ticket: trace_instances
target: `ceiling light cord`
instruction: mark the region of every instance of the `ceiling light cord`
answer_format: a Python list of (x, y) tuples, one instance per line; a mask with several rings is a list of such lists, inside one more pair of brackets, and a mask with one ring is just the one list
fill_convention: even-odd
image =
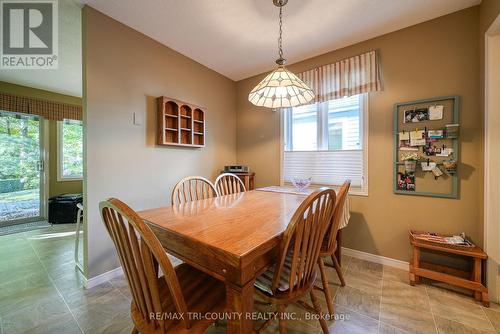
[(284, 57), (283, 59), (282, 39), (282, 20), (283, 6), (282, 4), (279, 8), (279, 34), (278, 43), (279, 57), (276, 61), (277, 64), (280, 65), (284, 65), (285, 61)]

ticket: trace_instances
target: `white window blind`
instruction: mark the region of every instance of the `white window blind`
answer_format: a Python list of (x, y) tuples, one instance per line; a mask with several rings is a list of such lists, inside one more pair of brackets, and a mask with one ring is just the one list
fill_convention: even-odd
[(312, 151), (284, 152), (284, 169), (285, 181), (289, 181), (294, 177), (312, 177), (312, 183), (320, 185), (341, 185), (347, 178), (352, 181), (351, 187), (356, 188), (363, 188), (364, 171), (363, 156), (363, 151), (359, 150), (351, 151)]
[(367, 169), (366, 140), (367, 94), (361, 94), (354, 96), (287, 109), (284, 114), (284, 139), (283, 168), (282, 173), (284, 182), (289, 182), (295, 177), (312, 177), (312, 183), (318, 185), (339, 186), (347, 179), (351, 180), (352, 193), (367, 194)]

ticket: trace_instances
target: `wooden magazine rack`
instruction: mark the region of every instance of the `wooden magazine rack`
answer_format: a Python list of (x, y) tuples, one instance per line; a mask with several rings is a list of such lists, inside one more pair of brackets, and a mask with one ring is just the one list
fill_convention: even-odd
[[(489, 303), (488, 290), (485, 284), (485, 267), (488, 256), (482, 249), (476, 246), (466, 247), (447, 244), (445, 243), (433, 242), (417, 237), (420, 232), (410, 231), (409, 236), (410, 241), (413, 251), (412, 259), (409, 266), (409, 276), (410, 284), (413, 285), (420, 283), (422, 277), (446, 283), (471, 290), (476, 300), (482, 302), (484, 306), (489, 307)], [(438, 264), (421, 261), (421, 250), (428, 250), (444, 254), (452, 254), (461, 256), (466, 258), (470, 261), (471, 266), (469, 271), (464, 271), (450, 267)]]

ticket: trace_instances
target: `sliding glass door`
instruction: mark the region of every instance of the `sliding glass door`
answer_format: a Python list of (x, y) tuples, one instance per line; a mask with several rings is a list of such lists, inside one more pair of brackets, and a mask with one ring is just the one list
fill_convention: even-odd
[(43, 219), (43, 155), (41, 119), (37, 116), (0, 111), (0, 227), (10, 225)]

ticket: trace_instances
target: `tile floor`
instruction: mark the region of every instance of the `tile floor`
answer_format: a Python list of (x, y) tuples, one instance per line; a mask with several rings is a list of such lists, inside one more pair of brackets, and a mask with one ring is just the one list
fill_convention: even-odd
[[(123, 276), (89, 290), (82, 289), (83, 277), (75, 270), (73, 261), (74, 241), (74, 225), (56, 225), (50, 228), (0, 237), (0, 334), (21, 333), (62, 333), (130, 333), (132, 326), (129, 316), (130, 294)], [(332, 268), (327, 268), (331, 287), (335, 294), (335, 304), (337, 316), (343, 318), (329, 323), (330, 331), (334, 333), (378, 333), (382, 334), (423, 333), (457, 334), (464, 333), (500, 333), (500, 306), (495, 304), (488, 308), (484, 308), (469, 297), (434, 285), (409, 286), (407, 272), (373, 263), (343, 256), (343, 264), (347, 286), (342, 288)], [(306, 320), (307, 311), (292, 305), (287, 309), (303, 320), (288, 321), (289, 333), (321, 333), (318, 320)], [(222, 324), (208, 329), (208, 333), (224, 333), (226, 327)], [(276, 320), (264, 333), (277, 333)], [(256, 310), (269, 311), (267, 306), (256, 304)], [(318, 291), (324, 309), (326, 310), (324, 298)]]

